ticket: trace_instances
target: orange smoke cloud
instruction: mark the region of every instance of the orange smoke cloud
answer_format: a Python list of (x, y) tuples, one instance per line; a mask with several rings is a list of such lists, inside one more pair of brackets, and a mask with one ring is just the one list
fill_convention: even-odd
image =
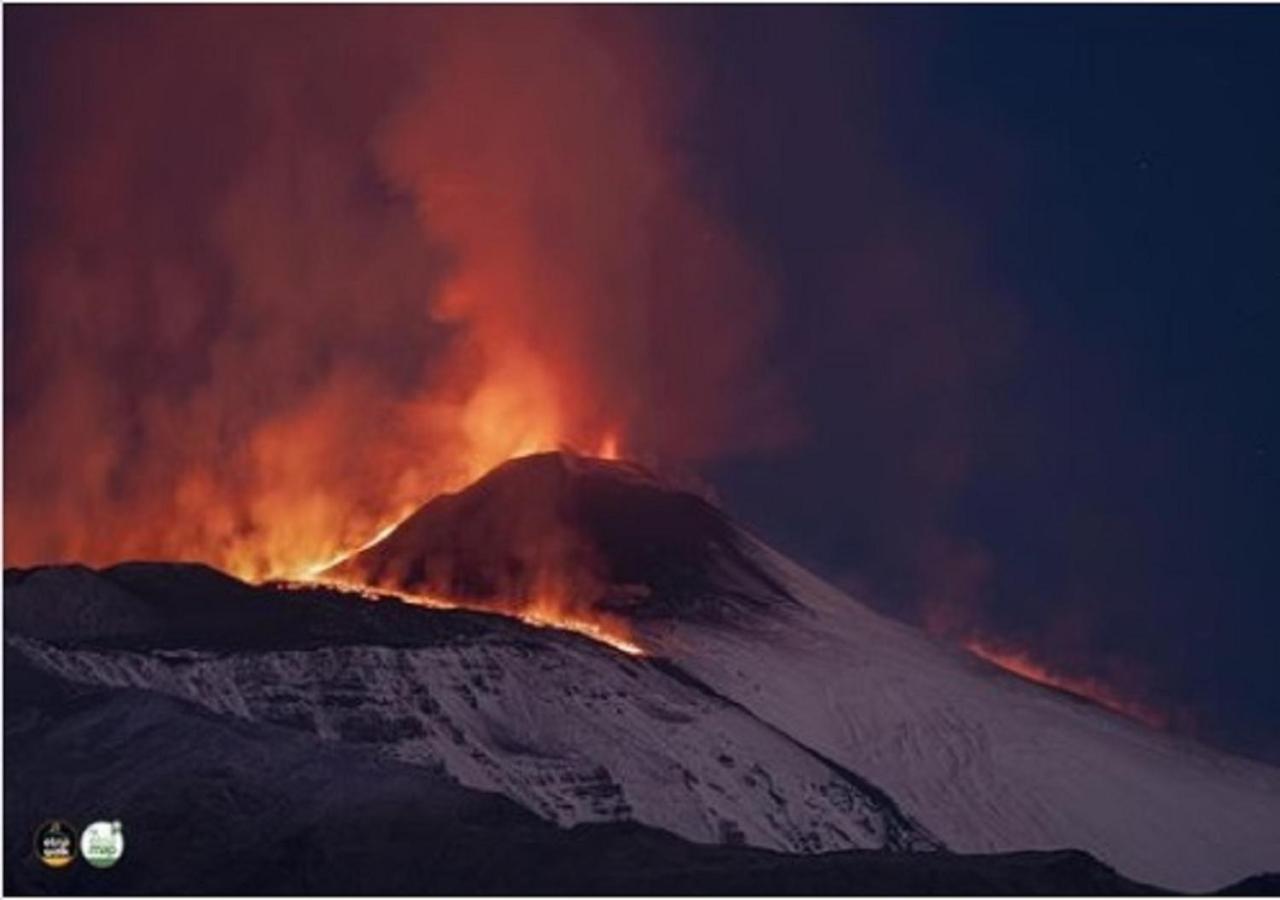
[(99, 564), (137, 556), (204, 560), (251, 578), (302, 574), (365, 542), (433, 494), (459, 486), (510, 456), (567, 445), (589, 452), (693, 460), (777, 437), (787, 418), (755, 359), (772, 303), (768, 285), (730, 232), (691, 198), (680, 158), (671, 148), (689, 75), (632, 13), (550, 9), (329, 9), (298, 17), (283, 9), (190, 9), (20, 14), (12, 23), (47, 51), (48, 84), (33, 82), (11, 124), (42, 123), (10, 166), (21, 187), (17, 206), (44, 211), (21, 227), (6, 304), (5, 562), (16, 565), (71, 559)]

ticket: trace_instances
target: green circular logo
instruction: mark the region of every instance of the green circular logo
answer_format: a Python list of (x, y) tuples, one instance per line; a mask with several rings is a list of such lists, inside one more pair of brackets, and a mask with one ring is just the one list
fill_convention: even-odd
[(86, 827), (82, 833), (80, 845), (81, 855), (91, 865), (98, 868), (107, 868), (113, 866), (124, 853), (124, 840), (122, 823), (118, 821), (111, 822), (97, 821)]

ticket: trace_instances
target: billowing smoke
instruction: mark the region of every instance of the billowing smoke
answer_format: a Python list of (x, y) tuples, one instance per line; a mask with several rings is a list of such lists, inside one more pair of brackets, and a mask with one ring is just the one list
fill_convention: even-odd
[(205, 560), (251, 577), (302, 571), (369, 538), (431, 495), (457, 486), (513, 454), (568, 444), (591, 452), (614, 446), (647, 457), (693, 460), (783, 435), (787, 417), (756, 356), (772, 305), (770, 287), (729, 231), (691, 199), (673, 137), (691, 111), (682, 102), (695, 75), (628, 12), (491, 9), (192, 10), (23, 11), (7, 17), (11, 196), (6, 318), (6, 564), (155, 557)]

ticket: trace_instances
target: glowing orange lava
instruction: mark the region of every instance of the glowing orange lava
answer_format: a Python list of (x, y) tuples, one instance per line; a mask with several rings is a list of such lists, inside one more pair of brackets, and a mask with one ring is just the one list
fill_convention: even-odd
[[(689, 183), (683, 136), (690, 109), (684, 60), (642, 16), (597, 17), (575, 10), (437, 11), (321, 27), (299, 42), (289, 29), (257, 28), (194, 10), (135, 29), (90, 28), (50, 43), (50, 61), (71, 67), (89, 94), (64, 103), (56, 84), (47, 98), (53, 120), (85, 126), (43, 129), (35, 190), (64, 228), (34, 230), (16, 263), (23, 290), (23, 334), (4, 370), (23, 401), (5, 407), (4, 551), (7, 566), (73, 562), (101, 567), (136, 558), (205, 563), (251, 582), (315, 576), (388, 532), (432, 497), (459, 490), (510, 458), (565, 448), (611, 460), (637, 452), (692, 463), (789, 434), (791, 418), (763, 354), (777, 301), (773, 280), (745, 240)], [(179, 85), (203, 92), (215, 86), (220, 113), (262, 135), (206, 155), (207, 128), (165, 93)], [(177, 158), (174, 148), (194, 148), (211, 170), (177, 182), (144, 160)], [(122, 97), (137, 103), (137, 116), (101, 115)], [(171, 46), (159, 79), (146, 47)], [(332, 41), (354, 64), (336, 69), (324, 49)], [(243, 65), (224, 65), (229, 41)]]
[(1031, 657), (1026, 651), (997, 646), (976, 638), (969, 638), (964, 645), (966, 649), (985, 660), (1013, 674), (1030, 681), (1082, 697), (1116, 713), (1156, 728), (1167, 728), (1170, 720), (1168, 715), (1145, 704), (1121, 695), (1112, 687), (1094, 678), (1073, 676), (1055, 672)]
[(620, 460), (619, 439), (617, 432), (611, 431), (604, 436), (595, 455), (599, 458), (612, 461)]
[(553, 600), (537, 598), (521, 604), (499, 604), (477, 601), (471, 602), (423, 594), (371, 587), (351, 582), (326, 578), (284, 580), (276, 583), (288, 589), (301, 590), (312, 588), (326, 588), (360, 596), (365, 600), (376, 601), (394, 598), (410, 603), (435, 609), (456, 609), (509, 616), (535, 627), (570, 631), (590, 638), (632, 656), (644, 656), (645, 652), (643, 648), (631, 640), (624, 623), (602, 615), (593, 620), (563, 612), (563, 606)]
[[(326, 574), (341, 562), (380, 542), (399, 526), (418, 506), (410, 506), (380, 526), (371, 537), (328, 555), (291, 566), (283, 572), (233, 572), (245, 580), (257, 582), (272, 581), (290, 587), (322, 586), (357, 594), (367, 599), (394, 597), (418, 605), (444, 609), (464, 609), (510, 616), (537, 627), (554, 628), (578, 633), (632, 655), (643, 655), (643, 649), (632, 640), (627, 623), (616, 616), (596, 611), (591, 604), (581, 602), (584, 592), (573, 588), (574, 572), (561, 571), (562, 566), (549, 564), (534, 586), (517, 597), (477, 600), (406, 591), (382, 584), (370, 584)], [(611, 431), (600, 440), (597, 452), (598, 458), (617, 459), (619, 451), (617, 431)], [(545, 449), (533, 443), (520, 445), (517, 456)]]
[[(617, 429), (606, 430), (598, 439), (576, 442), (562, 438), (555, 405), (536, 403), (517, 382), (492, 383), (471, 399), (461, 416), (463, 441), (447, 466), (436, 457), (430, 476), (407, 470), (379, 517), (353, 517), (345, 504), (318, 491), (298, 489), (293, 483), (262, 491), (254, 501), (255, 518), (260, 527), (241, 538), (227, 542), (216, 552), (202, 552), (195, 546), (180, 545), (173, 556), (205, 560), (247, 582), (310, 578), (382, 540), (424, 503), (439, 494), (458, 491), (506, 461), (531, 454), (565, 449), (607, 460), (621, 459), (621, 440)], [(279, 468), (291, 469), (307, 440), (282, 432), (280, 441), (262, 442), (279, 458)], [(186, 494), (186, 505), (215, 517), (219, 509), (213, 487), (193, 480)]]

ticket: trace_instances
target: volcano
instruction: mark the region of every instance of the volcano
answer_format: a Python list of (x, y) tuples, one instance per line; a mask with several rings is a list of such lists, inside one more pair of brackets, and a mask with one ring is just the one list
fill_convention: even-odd
[[(353, 891), (485, 893), (506, 891), (699, 892), (770, 889), (781, 892), (1111, 893), (1165, 888), (1203, 892), (1280, 867), (1280, 771), (1149, 728), (1079, 697), (1027, 681), (873, 611), (772, 550), (713, 503), (630, 463), (551, 452), (509, 461), (461, 492), (432, 499), (383, 538), (324, 572), (315, 583), (249, 585), (204, 566), (138, 562), (97, 571), (71, 565), (5, 572), (7, 684), (34, 685), (7, 720), (6, 833), (26, 839), (43, 815), (122, 818), (137, 831), (129, 846), (162, 846), (186, 802), (223, 833), (243, 835), (259, 881), (202, 868), (224, 891), (340, 884)], [(6, 887), (46, 890), (48, 877), (18, 843), (6, 842)], [(424, 843), (437, 848), (388, 881), (391, 848), (415, 855)], [(66, 751), (80, 739), (108, 747), (109, 767)], [(120, 867), (120, 893), (166, 883)], [(174, 788), (169, 800), (147, 793), (151, 778)], [(309, 868), (290, 865), (290, 852), (308, 852)], [(435, 813), (405, 802), (419, 796), (439, 805)], [(495, 863), (493, 842), (514, 850)], [(203, 865), (178, 855), (165, 865)]]
[(674, 619), (724, 624), (751, 618), (796, 602), (752, 550), (752, 543), (721, 510), (697, 495), (670, 487), (639, 465), (557, 452), (525, 457), (503, 464), (463, 492), (440, 496), (422, 507), (382, 540), (327, 570), (325, 576), (406, 592), (441, 596), (474, 605), (513, 608), (544, 602), (559, 603), (566, 614), (624, 617), (631, 621)]

